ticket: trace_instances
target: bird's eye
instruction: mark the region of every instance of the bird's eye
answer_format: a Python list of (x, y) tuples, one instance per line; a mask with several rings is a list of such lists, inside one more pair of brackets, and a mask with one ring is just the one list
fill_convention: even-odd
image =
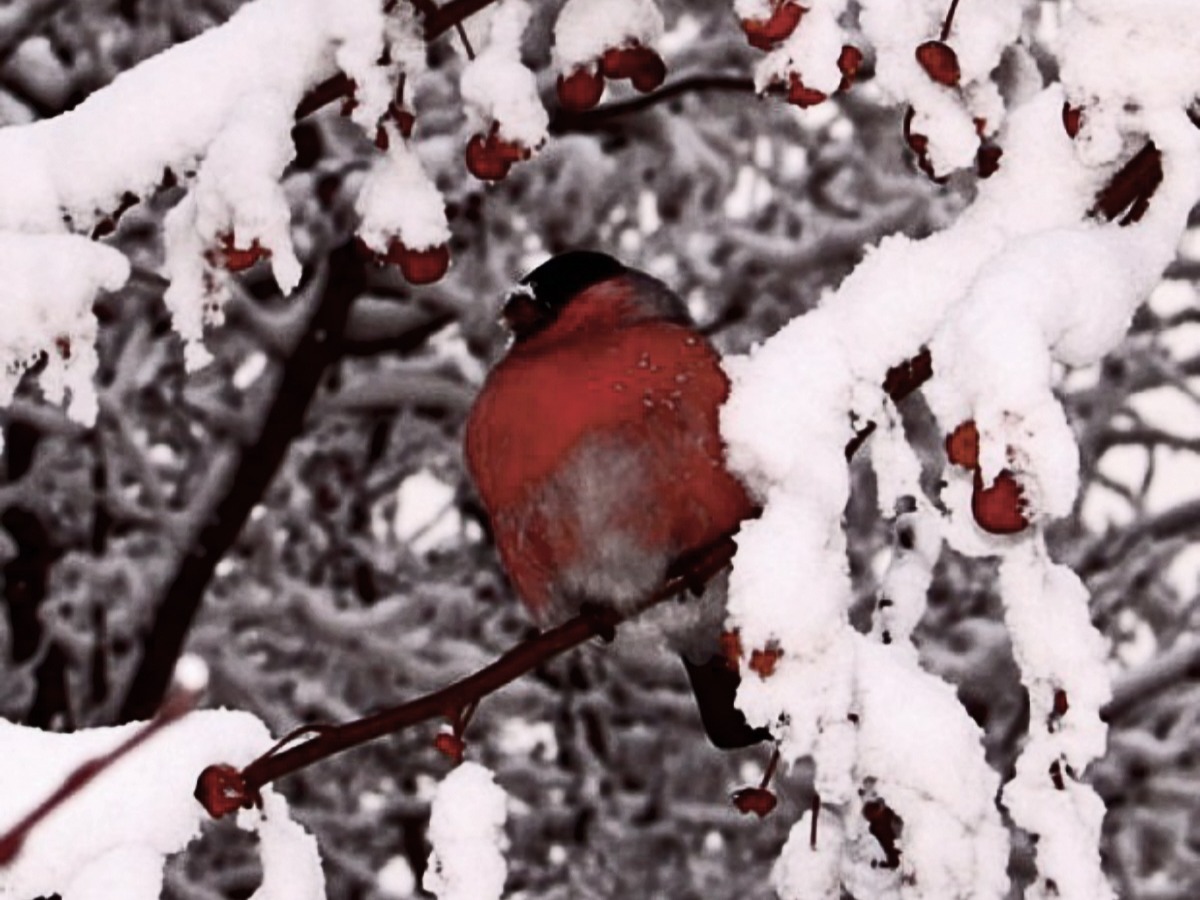
[(510, 295), (501, 312), (501, 318), (508, 330), (517, 338), (523, 337), (536, 331), (547, 323), (551, 317), (549, 308), (529, 292), (521, 291)]

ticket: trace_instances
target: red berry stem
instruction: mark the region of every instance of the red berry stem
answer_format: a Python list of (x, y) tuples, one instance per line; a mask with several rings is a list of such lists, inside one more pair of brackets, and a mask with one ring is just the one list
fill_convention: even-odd
[(470, 61), (474, 61), (476, 56), (461, 19), (453, 24), (463, 45), (466, 53)]
[(759, 786), (761, 790), (769, 788), (771, 782), (776, 772), (780, 759), (780, 751), (778, 745), (774, 745), (773, 749), (762, 779)]
[(940, 40), (944, 42), (948, 39), (957, 9), (959, 0), (951, 0), (947, 14), (944, 20), (940, 34)]
[(819, 794), (814, 792), (811, 808), (810, 847), (815, 852), (817, 848), (818, 828), (818, 821), (821, 808), (821, 799)]

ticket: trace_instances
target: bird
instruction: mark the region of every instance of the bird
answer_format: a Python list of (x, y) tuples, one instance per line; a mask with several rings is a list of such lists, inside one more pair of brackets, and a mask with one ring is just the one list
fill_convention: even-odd
[[(726, 467), (718, 413), (731, 388), (716, 349), (694, 326), (683, 301), (664, 282), (594, 250), (573, 250), (554, 256), (525, 275), (507, 295), (500, 316), (512, 338), (505, 354), (490, 371), (467, 417), (463, 457), (489, 522), (501, 565), (536, 624), (546, 628), (589, 609), (608, 608), (627, 616), (660, 587), (676, 565), (734, 532), (757, 508), (744, 486)], [(733, 703), (739, 677), (718, 650), (724, 597), (701, 604), (676, 627), (664, 624), (668, 644), (681, 653), (709, 740), (724, 749), (746, 746), (767, 738), (765, 729), (751, 728)]]

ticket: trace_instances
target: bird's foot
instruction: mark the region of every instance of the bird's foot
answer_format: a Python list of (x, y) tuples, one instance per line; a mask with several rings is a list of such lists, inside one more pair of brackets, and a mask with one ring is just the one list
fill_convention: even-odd
[(594, 634), (606, 643), (610, 643), (616, 638), (616, 626), (620, 620), (620, 616), (611, 607), (592, 601), (584, 601), (579, 608), (579, 615), (588, 621)]

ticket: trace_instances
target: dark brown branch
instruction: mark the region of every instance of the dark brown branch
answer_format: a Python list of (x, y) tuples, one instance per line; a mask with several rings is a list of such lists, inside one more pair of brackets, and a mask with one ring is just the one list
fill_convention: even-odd
[(307, 93), (298, 105), (294, 115), (297, 120), (303, 119), (327, 105), (338, 100), (350, 97), (354, 88), (354, 82), (343, 73), (339, 73), (322, 82)]
[[(933, 373), (932, 358), (929, 349), (923, 347), (916, 356), (897, 365), (888, 370), (883, 387), (884, 391), (894, 403), (899, 403), (931, 378)], [(857, 451), (876, 429), (876, 422), (866, 422), (846, 445), (845, 454), (847, 460), (851, 459)]]
[(160, 599), (154, 619), (142, 642), (143, 655), (120, 710), (120, 721), (149, 718), (161, 704), (190, 627), (217, 566), (238, 537), (254, 506), (258, 504), (303, 424), (306, 413), (328, 366), (339, 358), (341, 341), (350, 305), (366, 289), (366, 267), (353, 242), (346, 242), (330, 254), (322, 295), (294, 354), (286, 361), (277, 390), (260, 429), (261, 438), (255, 446), (244, 448), (237, 469), (219, 503), (210, 511), (189, 553), (181, 559)]
[[(195, 795), (215, 818), (239, 808), (255, 805), (262, 786), (343, 751), (410, 726), (440, 718), (457, 721), (464, 710), (552, 658), (591, 639), (611, 637), (614, 628), (626, 618), (611, 608), (596, 607), (511, 649), (488, 666), (436, 692), (340, 726), (325, 726), (310, 741), (276, 752), (275, 748), (238, 773), (225, 766), (211, 766), (200, 775)], [(702, 552), (689, 557), (684, 568), (677, 567), (665, 584), (634, 611), (635, 615), (709, 579), (730, 564), (737, 549), (731, 538), (726, 537)]]
[(587, 112), (577, 113), (558, 110), (552, 118), (550, 128), (551, 133), (587, 131), (601, 127), (615, 119), (640, 112), (685, 94), (718, 91), (741, 93), (754, 93), (754, 80), (743, 76), (729, 75), (701, 75), (684, 78), (665, 85), (655, 91), (626, 100), (605, 104)]

